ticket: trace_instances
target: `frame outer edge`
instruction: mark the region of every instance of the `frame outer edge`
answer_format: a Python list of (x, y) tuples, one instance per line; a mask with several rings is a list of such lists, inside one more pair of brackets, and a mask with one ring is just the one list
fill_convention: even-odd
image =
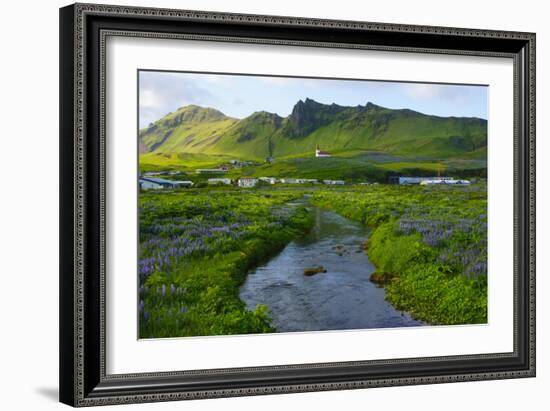
[(75, 249), (74, 264), (74, 301), (75, 307), (73, 316), (75, 329), (74, 342), (74, 364), (76, 375), (73, 382), (74, 396), (74, 401), (73, 405), (78, 407), (93, 404), (86, 399), (85, 390), (86, 373), (85, 354), (86, 347), (85, 340), (85, 278), (86, 274), (85, 265), (85, 209), (86, 187), (85, 176), (86, 158), (85, 154), (86, 96), (86, 67), (86, 52), (85, 7), (81, 4), (75, 3), (73, 17), (74, 65), (74, 76), (73, 80), (74, 88), (74, 162), (75, 166), (74, 173), (74, 211), (75, 215), (74, 230), (74, 245)]
[(59, 139), (60, 156), (59, 160), (60, 172), (59, 178), (60, 184), (59, 198), (60, 204), (60, 244), (59, 257), (60, 261), (59, 282), (60, 299), (59, 318), (59, 401), (69, 405), (75, 405), (75, 397), (74, 382), (77, 377), (75, 373), (75, 337), (79, 329), (75, 329), (74, 314), (76, 308), (74, 299), (75, 291), (74, 252), (74, 229), (76, 222), (73, 208), (75, 203), (74, 178), (74, 130), (75, 120), (74, 55), (74, 6), (67, 6), (59, 10), (59, 28), (60, 32), (59, 43), (60, 50), (59, 59), (60, 69), (59, 96), (60, 100), (59, 111), (60, 134)]
[[(533, 33), (376, 23), (342, 21), (302, 18), (146, 8), (79, 3), (60, 9), (60, 125), (60, 160), (61, 176), (60, 200), (62, 214), (60, 230), (61, 240), (60, 260), (61, 264), (60, 277), (60, 400), (68, 405), (83, 406), (209, 398), (300, 392), (418, 384), (426, 384), (493, 379), (528, 377), (535, 376), (535, 203), (535, 37)], [(197, 21), (211, 21), (254, 23), (265, 25), (303, 26), (363, 30), (374, 30), (462, 36), (466, 37), (475, 36), (509, 39), (525, 40), (529, 56), (524, 66), (528, 77), (525, 82), (527, 98), (523, 101), (529, 114), (523, 136), (528, 146), (525, 171), (529, 173), (526, 200), (529, 212), (528, 222), (528, 246), (525, 250), (528, 260), (529, 291), (527, 297), (529, 344), (525, 347), (529, 359), (527, 368), (522, 371), (511, 371), (424, 377), (380, 379), (362, 381), (319, 384), (301, 384), (243, 389), (204, 390), (192, 392), (123, 395), (111, 397), (87, 397), (84, 391), (85, 366), (84, 361), (84, 253), (85, 181), (84, 177), (85, 157), (84, 151), (85, 133), (85, 84), (86, 67), (84, 22), (86, 14), (140, 17), (158, 17)], [(69, 87), (68, 75), (72, 81)]]
[(506, 39), (516, 39), (528, 41), (532, 38), (533, 33), (528, 32), (452, 27), (373, 22), (349, 20), (337, 20), (321, 18), (253, 14), (230, 12), (208, 11), (183, 9), (153, 8), (138, 6), (129, 6), (92, 3), (74, 3), (83, 12), (105, 15), (123, 15), (137, 17), (156, 17), (172, 19), (183, 19), (195, 21), (212, 22), (212, 21), (238, 23), (246, 24), (251, 23), (266, 25), (289, 26), (302, 26), (373, 31), (372, 30), (391, 32), (395, 31), (400, 32), (447, 35), (468, 36), (479, 36)]
[(529, 37), (528, 46), (529, 51), (528, 72), (529, 76), (528, 99), (529, 116), (528, 121), (528, 136), (527, 134), (529, 153), (528, 163), (529, 179), (529, 196), (528, 200), (529, 210), (529, 274), (528, 272), (530, 282), (529, 293), (529, 332), (530, 338), (528, 350), (529, 350), (529, 369), (531, 377), (536, 377), (536, 33), (531, 33)]

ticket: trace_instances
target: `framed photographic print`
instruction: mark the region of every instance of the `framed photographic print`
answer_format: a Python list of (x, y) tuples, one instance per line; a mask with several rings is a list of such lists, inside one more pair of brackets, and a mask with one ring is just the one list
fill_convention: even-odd
[(527, 33), (98, 5), (76, 4), (60, 9), (60, 148), (61, 152), (60, 401), (80, 406), (527, 377), (535, 376), (535, 34)]

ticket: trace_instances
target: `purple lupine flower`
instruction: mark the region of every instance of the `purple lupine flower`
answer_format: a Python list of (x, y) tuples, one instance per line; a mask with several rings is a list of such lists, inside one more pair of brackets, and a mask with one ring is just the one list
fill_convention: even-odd
[(467, 272), (470, 276), (475, 277), (481, 275), (486, 275), (487, 273), (487, 262), (485, 261), (481, 261), (472, 265)]

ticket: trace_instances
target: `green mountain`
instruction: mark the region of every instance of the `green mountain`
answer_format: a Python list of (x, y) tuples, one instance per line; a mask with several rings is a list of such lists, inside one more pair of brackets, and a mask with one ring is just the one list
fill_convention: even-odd
[(487, 121), (479, 118), (447, 117), (432, 116), (406, 109), (393, 110), (370, 103), (353, 107), (322, 104), (310, 99), (297, 101), (290, 115), (285, 118), (266, 112), (256, 112), (241, 120), (226, 116), (218, 110), (191, 105), (183, 107), (139, 131), (140, 154), (151, 153), (168, 156), (190, 154), (231, 156), (244, 160), (262, 160), (270, 156), (277, 158), (286, 157), (312, 157), (317, 145), (335, 155), (358, 151), (377, 151), (399, 156), (432, 159), (484, 159), (486, 155), (487, 137)]

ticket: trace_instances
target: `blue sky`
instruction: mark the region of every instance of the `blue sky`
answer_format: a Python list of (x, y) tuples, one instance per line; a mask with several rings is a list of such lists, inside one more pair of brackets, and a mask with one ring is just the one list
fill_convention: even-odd
[(487, 86), (477, 86), (379, 81), (359, 81), (228, 75), (140, 71), (139, 94), (140, 99), (139, 116), (140, 129), (180, 107), (191, 104), (215, 108), (232, 117), (243, 118), (257, 111), (266, 111), (278, 114), (283, 117), (288, 115), (298, 100), (308, 98), (327, 104), (335, 103), (341, 105), (351, 106), (364, 105), (368, 102), (394, 109), (407, 108), (427, 114), (442, 116), (454, 116), (477, 117), (487, 119)]

